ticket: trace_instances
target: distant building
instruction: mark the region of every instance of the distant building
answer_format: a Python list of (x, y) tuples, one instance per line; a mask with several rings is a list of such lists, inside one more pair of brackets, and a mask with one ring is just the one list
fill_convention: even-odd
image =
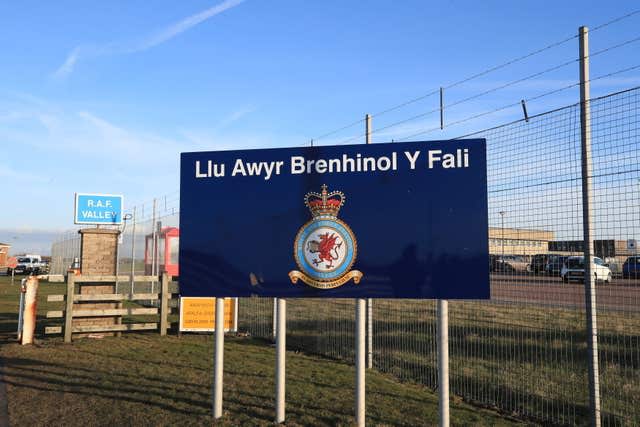
[[(636, 254), (637, 250), (628, 248), (628, 244), (626, 240), (601, 239), (603, 240), (594, 240), (594, 256), (604, 259), (607, 258), (616, 258), (622, 261), (627, 257)], [(584, 241), (580, 240), (575, 240), (571, 241), (554, 241), (549, 243), (549, 252), (559, 252), (563, 254), (570, 255), (576, 254), (581, 255), (584, 250)]]
[(7, 262), (9, 249), (10, 249), (11, 245), (2, 243), (0, 243), (0, 267), (6, 266)]
[(527, 256), (546, 253), (548, 252), (549, 244), (554, 238), (554, 232), (543, 230), (533, 230), (513, 228), (489, 227), (489, 253), (496, 255), (522, 255)]

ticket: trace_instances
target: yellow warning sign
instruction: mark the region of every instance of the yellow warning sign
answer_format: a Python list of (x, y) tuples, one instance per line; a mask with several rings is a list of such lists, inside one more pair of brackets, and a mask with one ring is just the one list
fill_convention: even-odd
[[(215, 330), (215, 304), (216, 298), (212, 297), (180, 297), (180, 331), (191, 332), (210, 332)], [(236, 330), (237, 314), (237, 299), (228, 297), (225, 301), (224, 326), (226, 331)]]

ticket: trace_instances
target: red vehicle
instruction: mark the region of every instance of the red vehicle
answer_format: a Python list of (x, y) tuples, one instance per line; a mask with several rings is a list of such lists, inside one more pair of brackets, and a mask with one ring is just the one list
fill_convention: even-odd
[[(155, 234), (155, 246), (154, 243), (154, 234), (148, 234), (145, 239), (145, 275), (160, 274), (165, 271), (171, 276), (179, 276), (179, 228), (173, 227), (162, 227), (159, 232)], [(157, 269), (154, 269), (153, 262), (155, 259)]]

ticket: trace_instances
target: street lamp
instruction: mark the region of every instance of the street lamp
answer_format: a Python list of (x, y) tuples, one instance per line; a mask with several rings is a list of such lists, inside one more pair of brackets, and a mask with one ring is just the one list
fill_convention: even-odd
[(506, 211), (500, 211), (499, 213), (501, 217), (501, 235), (502, 255), (502, 268), (504, 271), (504, 242), (505, 244), (504, 235), (504, 216), (506, 213)]

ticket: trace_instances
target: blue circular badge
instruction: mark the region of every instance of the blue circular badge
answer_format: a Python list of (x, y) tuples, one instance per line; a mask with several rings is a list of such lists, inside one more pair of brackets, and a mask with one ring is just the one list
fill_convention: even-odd
[(294, 243), (294, 253), (297, 265), (305, 273), (312, 278), (319, 281), (329, 281), (339, 278), (349, 271), (355, 261), (357, 253), (357, 247), (355, 237), (349, 226), (337, 218), (317, 219), (308, 222), (299, 230)]

